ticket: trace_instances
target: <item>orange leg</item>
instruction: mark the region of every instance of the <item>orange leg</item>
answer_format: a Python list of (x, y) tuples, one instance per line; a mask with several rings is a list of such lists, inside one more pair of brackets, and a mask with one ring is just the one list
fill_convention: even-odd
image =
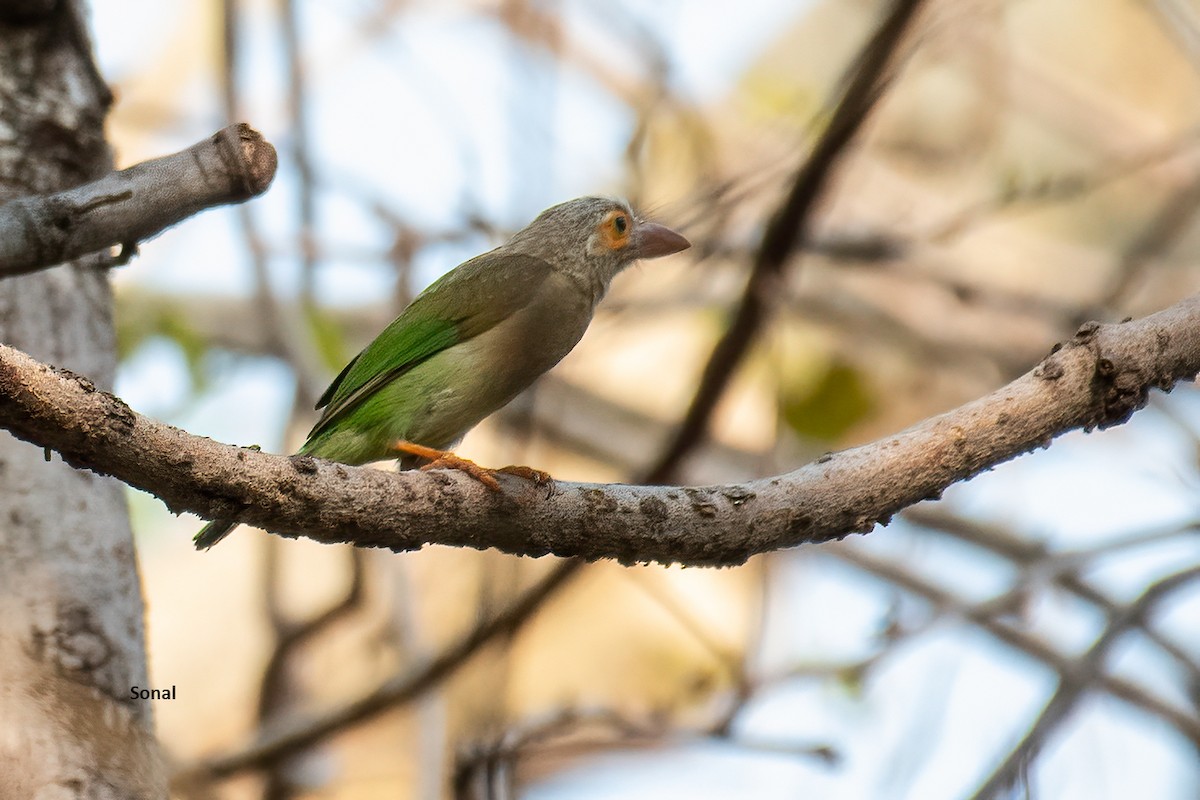
[(549, 484), (553, 480), (549, 474), (529, 467), (512, 465), (498, 469), (486, 468), (448, 451), (444, 451), (401, 440), (393, 443), (393, 448), (400, 452), (426, 459), (430, 462), (422, 466), (421, 470), (440, 469), (454, 469), (464, 472), (494, 491), (500, 491), (501, 487), (495, 476), (496, 473), (510, 474), (530, 480), (540, 486)]

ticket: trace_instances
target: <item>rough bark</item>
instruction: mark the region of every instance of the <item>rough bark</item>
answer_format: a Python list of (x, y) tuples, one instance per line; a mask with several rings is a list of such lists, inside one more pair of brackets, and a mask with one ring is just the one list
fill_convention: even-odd
[(274, 148), (258, 133), (244, 123), (232, 125), (181, 152), (134, 165), (122, 171), (109, 173), (97, 180), (50, 195), (30, 195), (0, 205), (0, 277), (30, 272), (118, 244), (126, 257), (134, 251), (138, 243), (200, 211), (217, 205), (245, 200), (264, 191), (274, 176), (277, 158)]
[(827, 456), (786, 475), (736, 485), (701, 487), (638, 486), (556, 483), (548, 488), (503, 475), (503, 492), (493, 492), (461, 473), (440, 471), (394, 474), (298, 456), (290, 458), (224, 445), (145, 418), (78, 375), (50, 368), (10, 348), (0, 347), (0, 425), (32, 441), (56, 449), (74, 466), (112, 475), (157, 495), (173, 510), (245, 521), (282, 534), (403, 550), (431, 543), (498, 549), (511, 553), (707, 565), (735, 565), (758, 553), (866, 532), (907, 505), (938, 496), (946, 487), (1023, 453), (1046, 445), (1066, 431), (1119, 425), (1145, 403), (1150, 390), (1193, 378), (1200, 369), (1200, 294), (1141, 320), (1111, 325), (1088, 323), (1033, 370), (995, 392), (880, 441)]
[[(0, 797), (164, 797), (166, 785), (154, 742), (149, 704), (130, 699), (130, 686), (147, 686), (142, 601), (124, 495), (118, 481), (73, 469), (58, 458), (46, 459), (41, 448), (0, 434), (0, 749)], [(67, 1), (55, 3), (22, 2), (0, 10), (0, 200), (56, 191), (101, 177), (112, 169), (102, 124), (111, 98), (94, 65), (79, 6)], [(51, 361), (91, 375), (101, 387), (111, 385), (116, 364), (108, 279), (92, 257), (41, 272), (0, 281), (0, 340)]]

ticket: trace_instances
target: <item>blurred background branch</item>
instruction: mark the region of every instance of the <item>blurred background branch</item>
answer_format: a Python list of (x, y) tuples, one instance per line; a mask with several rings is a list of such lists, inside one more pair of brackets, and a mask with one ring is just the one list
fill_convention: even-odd
[(833, 109), (830, 122), (803, 163), (783, 203), (772, 214), (764, 228), (741, 301), (705, 367), (692, 400), (676, 434), (659, 460), (648, 471), (647, 482), (658, 483), (667, 482), (692, 440), (699, 437), (737, 366), (750, 348), (769, 311), (769, 296), (773, 294), (797, 243), (805, 240), (810, 223), (808, 218), (843, 151), (847, 148), (888, 85), (887, 71), (903, 41), (903, 35), (922, 4), (921, 0), (896, 0), (849, 70), (846, 89)]

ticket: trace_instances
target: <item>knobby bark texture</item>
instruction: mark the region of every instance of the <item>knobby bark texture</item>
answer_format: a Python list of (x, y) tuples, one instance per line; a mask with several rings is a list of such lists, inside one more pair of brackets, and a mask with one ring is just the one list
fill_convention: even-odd
[(1107, 325), (1089, 322), (1027, 374), (987, 396), (880, 441), (826, 456), (789, 474), (736, 485), (701, 487), (639, 486), (562, 483), (543, 488), (514, 477), (502, 476), (502, 492), (493, 492), (461, 473), (444, 471), (391, 473), (297, 456), (285, 457), (217, 443), (141, 416), (82, 376), (44, 365), (11, 348), (0, 347), (0, 424), (23, 438), (58, 451), (69, 464), (116, 477), (159, 496), (173, 511), (192, 511), (207, 517), (235, 518), (281, 534), (402, 550), (433, 543), (499, 549), (508, 553), (703, 565), (734, 565), (758, 553), (870, 531), (905, 506), (940, 495), (945, 488), (1022, 453), (1048, 445), (1055, 436), (1074, 429), (1095, 429), (1121, 423), (1146, 402), (1149, 391), (1194, 378), (1200, 369), (1200, 294), (1141, 320)]
[[(45, 457), (42, 448), (0, 434), (0, 694), (0, 797), (165, 797), (165, 781), (154, 741), (149, 704), (130, 699), (130, 686), (147, 685), (142, 599), (123, 492), (119, 482)], [(112, 158), (102, 130), (111, 96), (94, 67), (81, 9), (75, 1), (53, 3), (16, 3), (0, 8), (0, 184), (0, 201), (57, 191), (95, 179), (111, 171)], [(53, 269), (0, 281), (0, 339), (46, 360), (89, 374), (101, 386), (111, 386), (116, 363), (108, 279), (94, 255)]]

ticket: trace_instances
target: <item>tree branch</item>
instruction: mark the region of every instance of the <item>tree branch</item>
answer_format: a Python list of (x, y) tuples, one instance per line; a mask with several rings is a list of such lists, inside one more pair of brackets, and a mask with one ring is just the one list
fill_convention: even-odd
[(994, 603), (968, 604), (953, 593), (919, 577), (890, 559), (871, 554), (867, 548), (843, 543), (826, 549), (821, 552), (906, 591), (923, 598), (944, 613), (957, 617), (985, 632), (998, 641), (1028, 656), (1068, 681), (1093, 680), (1092, 689), (1105, 693), (1166, 722), (1193, 745), (1200, 745), (1200, 720), (1133, 681), (1120, 676), (1106, 673), (1081, 675), (1081, 663), (1077, 658), (1065, 655), (1042, 637), (996, 618)]
[[(1062, 571), (1052, 568), (1052, 563), (1065, 558), (1077, 559), (1070, 551), (1053, 551), (1042, 543), (1017, 536), (1001, 526), (990, 525), (942, 511), (918, 509), (905, 511), (904, 520), (930, 530), (987, 550), (1010, 561), (1022, 577), (1022, 581), (1046, 579), (1099, 609), (1111, 620), (1118, 616), (1123, 607), (1082, 576), (1088, 565), (1078, 564), (1072, 569)], [(1200, 663), (1188, 651), (1145, 620), (1134, 622), (1144, 635), (1200, 686)], [(1156, 542), (1165, 538), (1200, 533), (1200, 522), (1190, 521), (1180, 525), (1137, 532), (1129, 536), (1100, 544), (1101, 552), (1107, 552), (1139, 543)]]
[(381, 713), (415, 700), (455, 671), (485, 646), (502, 637), (516, 632), (535, 614), (545, 600), (577, 574), (583, 565), (582, 561), (572, 560), (560, 563), (495, 616), (475, 627), (432, 660), (400, 672), (352, 700), (329, 710), (306, 717), (298, 717), (261, 732), (253, 743), (233, 753), (203, 761), (176, 776), (176, 782), (185, 785), (225, 778), (246, 770), (262, 767), (276, 762), (281, 758), (311, 746), (328, 736), (371, 719)]
[(1145, 403), (1150, 388), (1165, 389), (1200, 372), (1200, 294), (1139, 321), (1112, 325), (1089, 323), (1030, 372), (989, 395), (875, 443), (832, 454), (785, 475), (734, 485), (688, 488), (559, 482), (547, 491), (515, 477), (502, 476), (504, 490), (496, 494), (462, 473), (441, 471), (391, 473), (300, 456), (284, 457), (218, 443), (135, 414), (117, 397), (97, 390), (86, 378), (40, 364), (19, 351), (0, 345), (0, 425), (21, 438), (58, 451), (73, 466), (111, 475), (160, 497), (171, 510), (249, 523), (283, 535), (409, 551), (433, 543), (500, 550), (530, 556), (553, 555), (699, 565), (732, 565), (759, 553), (867, 532), (907, 505), (937, 497), (947, 486), (1036, 448), (1068, 430), (1101, 428), (1121, 423)]
[(922, 4), (922, 0), (894, 0), (893, 5), (852, 66), (847, 86), (832, 113), (829, 124), (793, 180), (790, 191), (765, 227), (743, 295), (726, 331), (715, 346), (701, 376), (689, 408), (664, 453), (648, 471), (650, 482), (667, 481), (705, 428), (735, 370), (750, 349), (767, 318), (772, 293), (793, 251), (807, 238), (811, 214), (839, 159), (858, 133), (888, 83), (887, 71), (908, 27)]
[(0, 205), (0, 277), (32, 272), (118, 244), (128, 253), (138, 244), (203, 209), (246, 200), (263, 192), (274, 177), (277, 160), (274, 148), (257, 132), (244, 123), (225, 128), (184, 151), (136, 165), (74, 188), (53, 194), (25, 197)]
[(1056, 730), (1060, 728), (1087, 693), (1095, 689), (1098, 680), (1105, 672), (1105, 663), (1114, 645), (1129, 629), (1145, 622), (1156, 606), (1172, 593), (1197, 579), (1200, 574), (1200, 566), (1192, 566), (1155, 582), (1134, 603), (1122, 608), (1088, 650), (1076, 659), (1069, 669), (1061, 672), (1058, 688), (1020, 742), (1012, 750), (972, 796), (972, 800), (990, 800), (1001, 795), (1015, 783), (1024, 765), (1031, 763)]

